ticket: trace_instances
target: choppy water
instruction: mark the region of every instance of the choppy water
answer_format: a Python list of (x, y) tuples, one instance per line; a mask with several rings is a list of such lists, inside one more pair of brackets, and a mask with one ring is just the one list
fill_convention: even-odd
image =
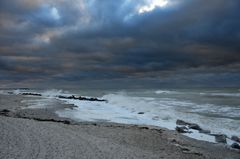
[[(80, 121), (101, 121), (122, 123), (131, 124), (144, 124), (165, 127), (169, 129), (174, 129), (176, 125), (176, 120), (179, 119), (199, 124), (204, 129), (212, 130), (212, 133), (221, 133), (229, 135), (227, 136), (236, 135), (240, 136), (240, 89), (229, 89), (223, 88), (221, 89), (165, 89), (147, 90), (145, 89), (121, 91), (117, 90), (64, 90), (66, 91), (52, 90), (48, 91), (42, 90), (31, 90), (35, 92), (43, 93), (47, 97), (54, 97), (57, 95), (78, 95), (102, 98), (108, 100), (108, 102), (95, 102), (64, 99), (66, 103), (74, 104), (79, 107), (72, 110), (68, 109), (56, 112), (59, 116), (72, 118), (72, 119)], [(210, 141), (214, 140), (207, 136), (193, 133), (188, 135), (196, 138)], [(139, 112), (143, 112), (145, 114), (139, 114)]]

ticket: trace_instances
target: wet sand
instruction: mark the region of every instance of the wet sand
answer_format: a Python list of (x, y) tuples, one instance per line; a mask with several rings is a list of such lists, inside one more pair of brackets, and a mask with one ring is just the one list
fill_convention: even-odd
[(71, 105), (65, 105), (57, 100), (54, 101), (44, 109), (21, 109), (27, 107), (20, 101), (31, 98), (41, 98), (39, 97), (28, 97), (17, 95), (0, 95), (0, 118), (0, 159), (7, 159), (13, 158), (20, 159), (73, 159), (86, 158), (90, 159), (105, 158), (128, 158), (145, 159), (158, 158), (175, 159), (212, 159), (240, 159), (240, 152), (229, 148), (223, 145), (210, 143), (189, 138), (177, 133), (177, 132), (155, 127), (117, 124), (111, 123), (93, 123), (83, 122), (79, 123), (65, 118), (58, 117), (54, 112), (61, 109), (74, 107)]

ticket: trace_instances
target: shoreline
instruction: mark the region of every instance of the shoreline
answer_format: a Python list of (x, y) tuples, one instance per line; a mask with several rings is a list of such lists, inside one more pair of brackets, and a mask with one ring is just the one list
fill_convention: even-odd
[[(213, 158), (239, 158), (240, 152), (229, 148), (221, 144), (215, 144), (203, 141), (195, 140), (178, 133), (177, 132), (154, 126), (140, 125), (132, 125), (101, 122), (78, 122), (65, 118), (58, 117), (54, 112), (57, 110), (68, 108), (70, 109), (74, 107), (73, 105), (67, 105), (55, 100), (50, 107), (43, 109), (21, 109), (27, 106), (22, 102), (25, 98), (29, 99), (32, 98), (37, 99), (34, 97), (25, 97), (18, 95), (0, 95), (0, 110), (8, 110), (10, 111), (0, 115), (1, 121), (1, 129), (3, 136), (5, 136), (4, 140), (0, 145), (3, 150), (0, 154), (0, 158), (11, 158), (7, 156), (13, 156), (18, 154), (11, 154), (11, 152), (7, 150), (8, 144), (13, 144), (13, 139), (18, 139), (17, 134), (19, 128), (24, 131), (19, 134), (21, 135), (32, 144), (31, 140), (38, 140), (41, 144), (35, 146), (40, 146), (40, 153), (45, 153), (45, 156), (37, 157), (27, 156), (27, 158), (50, 158), (46, 156), (51, 156), (51, 158), (67, 158), (72, 155), (74, 155), (70, 158), (77, 158), (83, 154), (73, 153), (76, 151), (86, 151), (84, 154), (86, 158), (89, 157), (100, 158), (95, 156), (101, 155), (101, 158), (120, 158), (124, 157), (141, 158)], [(82, 136), (86, 141), (86, 143), (80, 146), (81, 140), (77, 138)], [(56, 147), (61, 147), (56, 151), (62, 155), (62, 157), (57, 154), (51, 154)], [(44, 150), (41, 150), (41, 146), (43, 147), (47, 144), (53, 145)], [(16, 151), (24, 147), (20, 145), (16, 146)], [(48, 139), (51, 141), (47, 141), (50, 131), (52, 139)], [(29, 139), (25, 134), (24, 136), (23, 133), (31, 134)], [(67, 140), (75, 139), (72, 144)], [(35, 151), (34, 145), (29, 151)], [(30, 145), (29, 143), (25, 143), (25, 147)], [(96, 149), (93, 149), (94, 145), (98, 145)], [(20, 154), (26, 153), (23, 149)], [(71, 132), (72, 135), (66, 135)], [(72, 153), (67, 153), (67, 150)], [(69, 149), (71, 146), (72, 150)]]

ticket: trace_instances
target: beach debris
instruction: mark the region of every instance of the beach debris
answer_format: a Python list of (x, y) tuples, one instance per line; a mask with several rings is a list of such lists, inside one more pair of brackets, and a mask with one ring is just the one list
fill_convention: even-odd
[(177, 126), (175, 129), (177, 132), (182, 133), (191, 133), (191, 131), (189, 131), (189, 129), (185, 126), (180, 126), (182, 127)]
[(140, 115), (144, 114), (144, 112), (140, 112), (137, 114), (142, 114)]
[(42, 96), (42, 94), (36, 93), (21, 93), (21, 95), (36, 96)]
[(240, 143), (240, 137), (236, 136), (232, 136), (231, 139), (232, 140), (237, 142)]
[(108, 101), (104, 99), (92, 98), (83, 97), (81, 96), (77, 97), (73, 95), (71, 96), (64, 96), (60, 95), (59, 97), (58, 95), (58, 98), (63, 99), (69, 99), (80, 100), (91, 101), (106, 102)]
[(238, 149), (240, 149), (240, 145), (237, 143), (233, 143), (231, 146), (231, 148)]
[(215, 141), (218, 143), (227, 143), (227, 142), (226, 138), (227, 140), (227, 135), (223, 134), (210, 134), (214, 136), (215, 136)]

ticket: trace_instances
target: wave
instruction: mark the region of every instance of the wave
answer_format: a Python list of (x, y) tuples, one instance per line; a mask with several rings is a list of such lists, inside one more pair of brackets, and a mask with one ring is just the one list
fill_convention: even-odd
[(162, 90), (158, 90), (154, 92), (157, 94), (173, 94), (180, 93), (176, 91)]
[(208, 96), (212, 96), (215, 97), (213, 96), (218, 97), (240, 97), (240, 93), (200, 93), (200, 95)]
[(52, 90), (48, 90), (41, 92), (39, 92), (43, 95), (41, 96), (48, 97), (57, 97), (61, 95), (63, 96), (74, 95), (72, 94), (71, 94), (67, 91), (60, 90), (54, 89), (50, 89)]

